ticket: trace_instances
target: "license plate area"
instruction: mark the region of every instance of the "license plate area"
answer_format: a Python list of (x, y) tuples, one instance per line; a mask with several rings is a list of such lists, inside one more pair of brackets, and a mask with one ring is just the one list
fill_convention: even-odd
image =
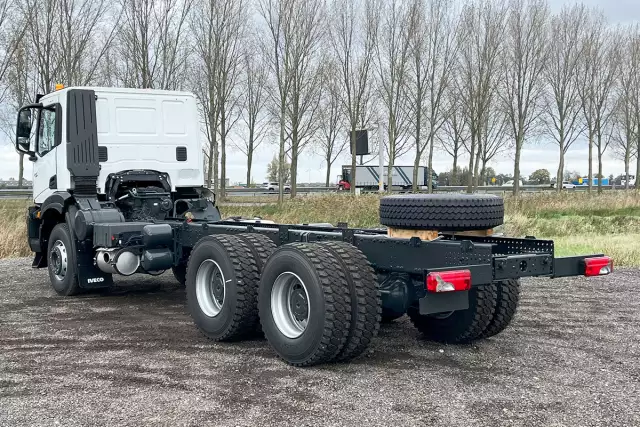
[(512, 279), (524, 277), (539, 276), (551, 276), (553, 273), (553, 255), (549, 254), (528, 254), (524, 255), (516, 255), (494, 258), (494, 280)]

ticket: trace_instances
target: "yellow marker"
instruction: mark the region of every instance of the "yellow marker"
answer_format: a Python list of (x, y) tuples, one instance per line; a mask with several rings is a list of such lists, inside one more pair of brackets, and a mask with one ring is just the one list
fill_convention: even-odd
[(56, 91), (64, 89), (64, 85), (62, 84), (57, 84), (56, 83), (55, 88)]

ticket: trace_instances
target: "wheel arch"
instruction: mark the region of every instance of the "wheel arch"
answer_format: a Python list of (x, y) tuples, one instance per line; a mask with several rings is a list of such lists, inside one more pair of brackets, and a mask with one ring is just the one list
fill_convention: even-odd
[[(65, 215), (71, 205), (75, 205), (75, 200), (70, 193), (64, 191), (62, 192), (57, 192), (48, 197), (42, 204), (40, 208), (40, 215), (41, 221), (39, 233), (40, 247), (45, 253), (48, 245), (49, 236), (56, 225), (65, 222)], [(43, 267), (47, 267), (47, 257), (44, 256), (38, 266)]]

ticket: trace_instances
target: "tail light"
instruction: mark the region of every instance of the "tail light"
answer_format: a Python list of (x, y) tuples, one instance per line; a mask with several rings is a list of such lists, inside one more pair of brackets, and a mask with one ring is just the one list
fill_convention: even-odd
[(609, 274), (613, 272), (613, 260), (607, 256), (602, 256), (604, 257), (588, 258), (584, 259), (585, 267), (585, 271), (584, 275), (588, 277), (594, 276), (605, 275)]
[(468, 270), (451, 270), (453, 271), (432, 272), (427, 275), (426, 282), (426, 287), (428, 292), (441, 292), (466, 291), (471, 288), (471, 272)]

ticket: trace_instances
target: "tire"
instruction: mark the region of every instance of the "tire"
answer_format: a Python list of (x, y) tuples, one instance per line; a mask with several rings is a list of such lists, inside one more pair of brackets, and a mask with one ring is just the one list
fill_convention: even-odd
[(174, 266), (172, 268), (172, 272), (175, 278), (181, 286), (181, 287), (185, 287), (186, 285), (186, 276), (187, 266), (183, 264), (178, 264), (180, 265)]
[(367, 349), (373, 339), (378, 333), (381, 319), (382, 305), (378, 282), (373, 269), (364, 254), (358, 249), (352, 245), (344, 242), (323, 242), (318, 244), (330, 251), (340, 263), (345, 274), (349, 290), (351, 302), (351, 319), (349, 331), (345, 345), (335, 360), (346, 361), (359, 356)]
[(243, 233), (235, 235), (235, 236), (242, 240), (249, 248), (253, 255), (257, 265), (259, 274), (261, 274), (269, 256), (276, 250), (277, 246), (270, 238), (265, 235), (254, 233)]
[(451, 194), (413, 194), (409, 195), (397, 195), (383, 197), (380, 202), (380, 220), (383, 225), (390, 227), (452, 231), (479, 230), (489, 229), (502, 224), (504, 219), (504, 206), (503, 199), (497, 196), (478, 194), (473, 195)]
[[(320, 245), (305, 243), (295, 243), (282, 246), (276, 250), (265, 265), (261, 279), (258, 297), (258, 308), (263, 331), (269, 343), (279, 356), (291, 365), (298, 366), (310, 366), (332, 361), (342, 350), (349, 334), (350, 326), (350, 297), (347, 281), (340, 263), (330, 252)], [(300, 316), (295, 319), (290, 307), (293, 298), (297, 298)]]
[(520, 281), (515, 279), (505, 281), (497, 282), (496, 306), (494, 314), (482, 335), (483, 338), (488, 338), (496, 335), (500, 333), (509, 326), (514, 317), (518, 307), (520, 292)]
[[(251, 335), (258, 325), (257, 300), (257, 291), (259, 280), (258, 268), (250, 249), (242, 240), (234, 236), (224, 235), (204, 236), (191, 251), (186, 272), (186, 288), (188, 309), (196, 325), (205, 336), (216, 341), (225, 341), (238, 340)], [(210, 285), (217, 276), (219, 285), (214, 293)]]
[(58, 295), (65, 296), (73, 296), (79, 294), (81, 291), (79, 284), (77, 272), (77, 259), (72, 242), (71, 233), (66, 223), (56, 224), (49, 237), (47, 253), (48, 269), (51, 284)]
[(496, 305), (497, 284), (491, 284), (472, 288), (469, 292), (469, 308), (465, 310), (455, 311), (447, 315), (420, 315), (417, 306), (410, 307), (408, 311), (409, 316), (415, 327), (429, 340), (446, 343), (469, 343), (483, 337), (483, 333), (492, 320)]

